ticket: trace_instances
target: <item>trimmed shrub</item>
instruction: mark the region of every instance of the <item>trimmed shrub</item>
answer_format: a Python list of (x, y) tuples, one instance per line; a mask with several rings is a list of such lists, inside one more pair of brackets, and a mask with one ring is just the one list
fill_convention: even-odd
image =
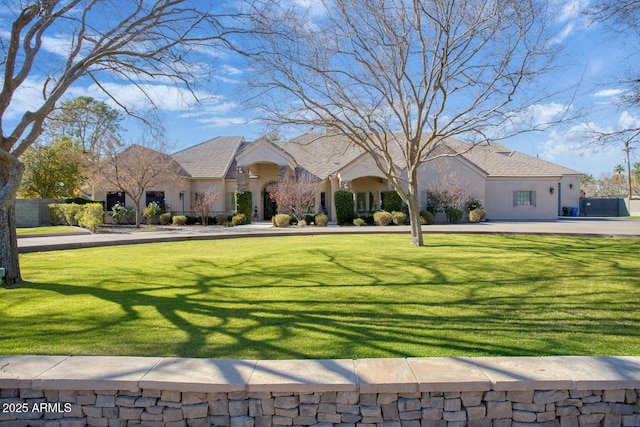
[(356, 218), (353, 220), (353, 224), (356, 226), (361, 226), (365, 224), (367, 222), (364, 219), (360, 218)]
[(276, 227), (281, 228), (288, 227), (290, 224), (291, 220), (291, 216), (287, 214), (276, 214), (273, 218), (273, 223)]
[(306, 220), (302, 219), (304, 220), (299, 220), (297, 223), (298, 226), (301, 227), (306, 227), (307, 225), (307, 224)]
[(252, 203), (252, 193), (249, 191), (239, 191), (235, 193), (235, 197), (236, 209), (237, 214), (243, 214), (245, 218), (245, 222), (243, 224), (251, 224), (251, 216), (253, 212)]
[(117, 203), (113, 206), (111, 215), (115, 224), (125, 223), (132, 224), (135, 218), (135, 211), (131, 208), (124, 205), (124, 204)]
[(479, 200), (475, 199), (470, 199), (466, 204), (466, 210), (469, 212), (476, 209), (481, 209), (483, 208), (482, 204)]
[(243, 225), (248, 223), (246, 218), (245, 214), (241, 213), (238, 214), (233, 216), (231, 220), (231, 224), (234, 226)]
[(334, 195), (334, 200), (336, 211), (337, 221), (339, 225), (351, 224), (355, 216), (354, 212), (355, 206), (353, 195), (353, 193), (349, 191), (337, 191)]
[(422, 210), (420, 213), (421, 224), (425, 225), (429, 225), (434, 223), (435, 218), (433, 213), (427, 210)]
[(181, 215), (177, 215), (172, 218), (172, 224), (178, 226), (183, 226), (186, 224), (187, 220), (187, 216)]
[(464, 213), (462, 209), (456, 208), (450, 208), (447, 210), (447, 214), (450, 223), (456, 223), (460, 221)]
[(147, 224), (151, 224), (151, 223), (153, 219), (161, 214), (163, 209), (159, 203), (154, 201), (154, 202), (149, 203), (147, 207), (145, 207), (143, 211), (143, 215), (146, 219)]
[(83, 205), (77, 217), (78, 225), (89, 230), (90, 232), (94, 234), (98, 232), (100, 227), (104, 222), (104, 209), (102, 204), (98, 203), (92, 203)]
[(306, 224), (310, 224), (314, 222), (315, 218), (314, 215), (310, 214), (306, 214), (304, 218), (304, 222), (305, 220)]
[(469, 212), (469, 221), (473, 223), (478, 223), (484, 221), (486, 217), (486, 211), (481, 208), (477, 208), (470, 211)]
[(162, 225), (167, 225), (171, 223), (172, 217), (171, 213), (165, 212), (166, 213), (162, 213), (159, 218), (161, 226)]
[(328, 225), (329, 219), (328, 221), (328, 216), (325, 214), (319, 214), (315, 216), (314, 223), (318, 226), (325, 227)]
[(377, 225), (382, 226), (386, 226), (390, 224), (393, 219), (392, 214), (386, 211), (379, 211), (374, 213), (374, 220)]
[(393, 211), (391, 214), (393, 223), (397, 225), (403, 225), (405, 224), (407, 219), (407, 215), (405, 213), (397, 211)]
[(381, 193), (382, 203), (382, 210), (389, 212), (402, 211), (402, 206), (403, 202), (399, 194), (395, 191), (386, 191)]

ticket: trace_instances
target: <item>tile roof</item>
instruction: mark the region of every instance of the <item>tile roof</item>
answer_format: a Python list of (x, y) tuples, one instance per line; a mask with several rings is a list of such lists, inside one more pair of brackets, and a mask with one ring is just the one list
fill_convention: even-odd
[(173, 154), (174, 158), (192, 178), (216, 178), (225, 177), (230, 168), (237, 152), (244, 139), (242, 136), (224, 136), (217, 137)]

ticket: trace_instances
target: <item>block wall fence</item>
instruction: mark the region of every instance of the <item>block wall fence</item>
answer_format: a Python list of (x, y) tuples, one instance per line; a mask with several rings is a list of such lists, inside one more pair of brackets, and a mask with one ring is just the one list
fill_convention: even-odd
[(92, 426), (114, 427), (137, 426), (176, 426), (268, 427), (291, 426), (340, 427), (540, 427), (640, 426), (640, 357), (549, 357), (363, 359), (353, 360), (268, 360), (264, 361), (138, 357), (42, 356), (0, 356), (0, 427), (36, 426), (51, 427)]

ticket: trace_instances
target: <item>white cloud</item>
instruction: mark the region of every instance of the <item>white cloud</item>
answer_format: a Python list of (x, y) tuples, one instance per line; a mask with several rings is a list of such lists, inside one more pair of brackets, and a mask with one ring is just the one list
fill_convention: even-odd
[(203, 128), (208, 129), (223, 128), (221, 127), (232, 126), (245, 125), (249, 122), (247, 119), (239, 117), (210, 117), (208, 118), (197, 119), (197, 122), (202, 125)]
[(592, 122), (584, 122), (573, 126), (565, 131), (557, 130), (551, 131), (548, 140), (539, 145), (541, 152), (541, 157), (546, 160), (553, 161), (559, 157), (567, 155), (572, 156), (578, 156), (590, 158), (616, 150), (618, 148), (611, 145), (599, 145), (595, 143), (595, 132), (611, 132), (610, 128), (603, 128)]
[(631, 129), (636, 129), (640, 128), (640, 117), (634, 116), (627, 111), (623, 111), (618, 121), (618, 127), (620, 130)]
[(595, 97), (616, 97), (624, 93), (624, 89), (606, 89), (595, 92), (593, 95)]

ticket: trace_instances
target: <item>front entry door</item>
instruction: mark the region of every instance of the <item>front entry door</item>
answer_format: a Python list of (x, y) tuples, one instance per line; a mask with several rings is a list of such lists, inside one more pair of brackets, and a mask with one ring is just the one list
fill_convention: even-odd
[(266, 189), (263, 193), (263, 216), (264, 220), (271, 220), (273, 216), (277, 213), (277, 203), (270, 198), (270, 194)]

